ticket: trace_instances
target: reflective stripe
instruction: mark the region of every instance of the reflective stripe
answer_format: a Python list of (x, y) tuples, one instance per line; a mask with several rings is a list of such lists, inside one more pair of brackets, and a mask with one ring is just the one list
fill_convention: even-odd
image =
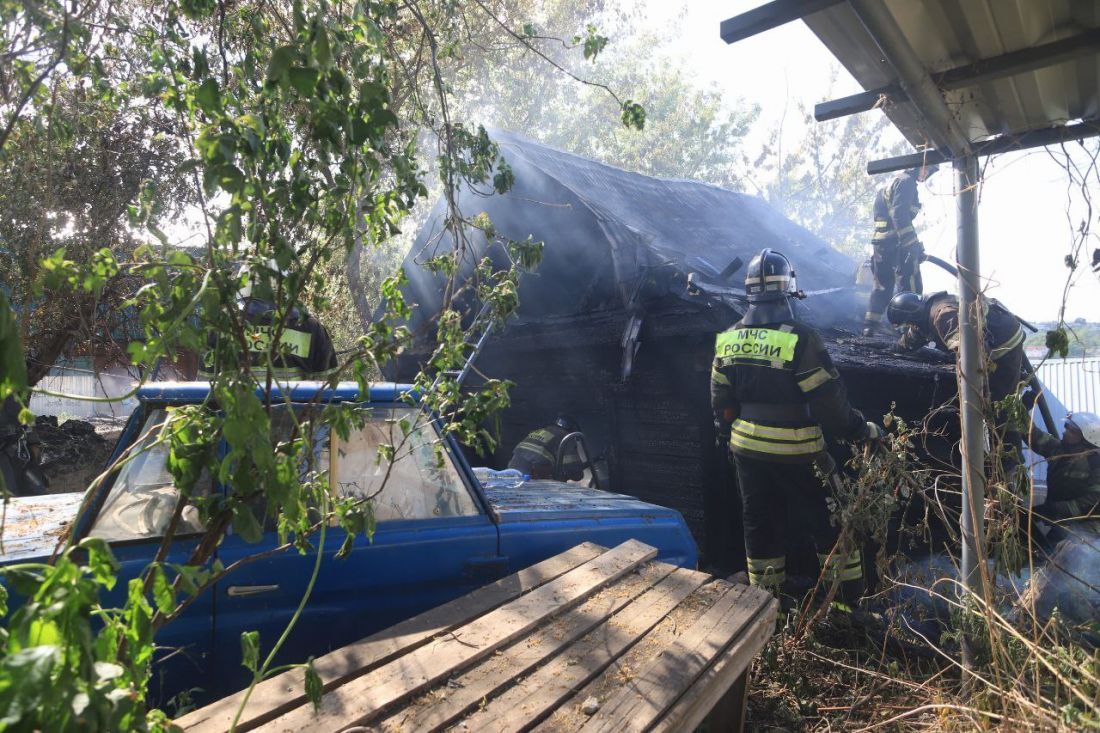
[(757, 357), (737, 356), (739, 357), (718, 358), (717, 360), (719, 367), (726, 367), (735, 366), (739, 364), (744, 365), (764, 366), (772, 368), (786, 370), (786, 362), (779, 360), (771, 360), (761, 357)]
[(824, 450), (825, 446), (824, 440), (820, 439), (812, 443), (785, 443), (767, 442), (744, 437), (735, 433), (731, 434), (730, 443), (731, 447), (762, 454), (797, 456), (814, 455)]
[(758, 587), (773, 587), (778, 588), (786, 581), (785, 564), (785, 557), (777, 557), (763, 559), (747, 558), (747, 568), (750, 585)]
[(714, 383), (726, 386), (730, 386), (731, 382), (722, 372), (715, 368), (712, 368), (711, 375), (711, 381)]
[(827, 580), (838, 580), (842, 582), (858, 580), (863, 577), (861, 553), (857, 549), (845, 557), (835, 554), (818, 554), (818, 559), (823, 569), (823, 577)]
[(820, 367), (798, 382), (798, 385), (802, 391), (807, 393), (828, 382), (833, 377), (824, 367)]
[(878, 322), (882, 320), (883, 314), (869, 311), (865, 313), (865, 320), (867, 321)]
[(887, 230), (890, 226), (890, 221), (881, 219), (876, 219), (874, 223), (875, 228), (879, 230)]
[(915, 232), (913, 226), (907, 226), (901, 228), (896, 231), (899, 236), (906, 234)]
[(872, 241), (879, 241), (888, 239), (892, 239), (894, 237), (894, 233), (889, 231), (884, 232), (876, 231), (872, 237)]
[(949, 350), (956, 351), (960, 348), (960, 333), (956, 330), (947, 335), (944, 340), (945, 345)]
[(993, 348), (990, 353), (990, 358), (994, 360), (1000, 359), (1017, 346), (1024, 341), (1024, 334), (1022, 329), (1018, 328), (1015, 334), (1003, 343)]
[(763, 440), (745, 436), (735, 430), (731, 431), (730, 444), (732, 448), (745, 450), (763, 454), (797, 456), (815, 455), (825, 449), (824, 439), (820, 435), (815, 439), (802, 442), (778, 442), (771, 440)]
[(792, 442), (816, 441), (822, 437), (821, 429), (816, 425), (798, 428), (791, 428), (761, 425), (742, 419), (734, 420), (732, 429), (745, 436), (751, 438), (771, 439)]
[(715, 356), (720, 359), (737, 359), (743, 357), (770, 360), (793, 361), (798, 338), (797, 334), (773, 329), (759, 328), (742, 328), (723, 332), (717, 335), (715, 345)]
[(547, 449), (540, 445), (523, 440), (516, 447), (516, 451), (525, 450), (536, 454), (550, 462), (554, 463), (556, 459)]

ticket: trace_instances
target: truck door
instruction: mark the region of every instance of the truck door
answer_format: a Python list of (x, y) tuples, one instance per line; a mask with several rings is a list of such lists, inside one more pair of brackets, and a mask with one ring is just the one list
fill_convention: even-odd
[[(130, 459), (122, 465), (106, 493), (87, 534), (108, 541), (121, 566), (118, 583), (104, 602), (109, 607), (115, 599), (121, 606), (130, 580), (138, 577), (154, 559), (176, 505), (178, 494), (167, 466), (168, 444), (159, 440), (171, 408), (145, 407), (133, 416), (129, 428), (136, 437), (128, 453)], [(152, 703), (162, 705), (177, 696), (176, 703), (186, 703), (192, 691), (206, 690), (213, 625), (213, 595), (206, 591), (156, 635), (157, 659), (150, 687)], [(184, 564), (193, 552), (204, 530), (195, 507), (188, 505), (183, 510), (178, 528), (165, 559), (166, 565)], [(211, 491), (212, 482), (204, 474), (196, 488), (197, 492)]]
[[(407, 406), (367, 407), (363, 427), (352, 429), (346, 440), (327, 433), (316, 437), (315, 452), (320, 466), (327, 467), (330, 489), (336, 496), (360, 498), (370, 506), (377, 524), (372, 538), (356, 537), (352, 551), (342, 559), (335, 558), (347, 535), (337, 526), (326, 526), (321, 565), (307, 603), (276, 659), (276, 664), (301, 663), (466, 593), (496, 578), (498, 540), (496, 527), (456, 467), (454, 453), (420, 412)], [(218, 585), (214, 639), (219, 673), (227, 690), (246, 686), (250, 675), (241, 667), (240, 634), (249, 630), (259, 630), (263, 660), (295, 613), (310, 583), (317, 557), (316, 551), (304, 554), (291, 550), (243, 566)], [(218, 555), (225, 566), (277, 545), (273, 527), (259, 546), (246, 543), (237, 534), (226, 537)], [(379, 460), (379, 446), (393, 446), (394, 461)], [(319, 532), (310, 539), (316, 549), (321, 544)]]

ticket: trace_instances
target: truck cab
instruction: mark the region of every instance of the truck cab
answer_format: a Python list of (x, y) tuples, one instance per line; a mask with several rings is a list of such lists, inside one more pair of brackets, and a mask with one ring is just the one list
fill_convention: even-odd
[[(455, 441), (416, 406), (409, 384), (374, 384), (365, 395), (355, 385), (302, 382), (276, 387), (271, 426), (277, 431), (287, 410), (308, 411), (333, 402), (354, 403), (365, 419), (344, 438), (323, 429), (314, 436), (313, 453), (336, 495), (369, 498), (377, 526), (372, 537), (356, 536), (351, 553), (337, 560), (346, 533), (339, 526), (326, 526), (320, 570), (309, 599), (275, 664), (300, 662), (349, 643), (585, 541), (613, 547), (631, 537), (658, 548), (661, 560), (689, 568), (697, 564), (696, 546), (680, 513), (626, 496), (553, 481), (479, 483)], [(249, 543), (232, 528), (217, 549), (217, 559), (224, 567), (239, 565), (158, 634), (157, 642), (164, 650), (151, 692), (162, 701), (189, 689), (195, 697), (227, 693), (246, 685), (250, 675), (241, 665), (240, 636), (243, 631), (259, 630), (262, 649), (270, 649), (297, 610), (312, 575), (316, 554), (280, 550), (277, 528), (266, 523), (259, 543)], [(155, 383), (138, 392), (139, 403), (116, 447), (114, 456), (131, 456), (99, 489), (83, 499), (89, 509), (76, 518), (81, 495), (38, 497), (50, 505), (49, 517), (73, 517), (76, 538), (98, 537), (108, 541), (123, 567), (121, 588), (153, 559), (178, 497), (166, 464), (169, 449), (157, 440), (174, 408), (209, 400), (208, 383)], [(184, 564), (205, 530), (194, 507), (186, 506), (166, 562)], [(46, 533), (41, 542), (23, 541), (6, 548), (5, 563), (50, 553), (57, 538)], [(29, 498), (17, 500), (8, 527), (24, 527), (28, 516), (47, 516)], [(232, 477), (224, 484), (208, 478), (199, 490), (224, 493), (233, 491)], [(402, 444), (393, 462), (379, 460), (380, 446)], [(253, 514), (263, 518), (265, 507), (256, 506)]]

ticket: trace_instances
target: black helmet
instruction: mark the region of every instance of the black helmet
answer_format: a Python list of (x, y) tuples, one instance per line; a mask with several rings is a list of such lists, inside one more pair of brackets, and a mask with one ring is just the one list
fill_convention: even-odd
[(579, 423), (572, 417), (565, 414), (559, 414), (556, 419), (555, 424), (570, 433), (580, 431)]
[(751, 260), (746, 271), (745, 284), (749, 304), (784, 301), (795, 292), (795, 274), (788, 259), (783, 255), (770, 249), (764, 249)]
[(914, 292), (904, 291), (894, 296), (887, 309), (887, 317), (892, 325), (899, 326), (909, 323), (923, 324), (925, 319), (925, 302), (921, 295)]

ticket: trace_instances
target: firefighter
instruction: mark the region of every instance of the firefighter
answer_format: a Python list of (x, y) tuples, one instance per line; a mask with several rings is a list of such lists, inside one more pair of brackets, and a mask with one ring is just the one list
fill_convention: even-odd
[(924, 251), (915, 231), (913, 221), (921, 207), (916, 184), (927, 180), (939, 167), (935, 165), (925, 165), (920, 168), (903, 171), (877, 192), (873, 206), (874, 220), (871, 267), (874, 282), (865, 317), (863, 335), (872, 336), (880, 325), (883, 314), (896, 290), (923, 293), (920, 265)]
[(781, 254), (766, 248), (749, 263), (745, 280), (749, 306), (740, 322), (717, 336), (711, 378), (711, 404), (720, 425), (728, 426), (729, 441), (742, 497), (745, 546), (750, 583), (778, 594), (785, 580), (787, 542), (784, 533), (788, 513), (808, 524), (826, 581), (840, 580), (841, 598), (848, 604), (856, 603), (864, 589), (860, 549), (835, 547), (840, 529), (831, 523), (826, 501), (837, 480), (834, 463), (826, 451), (825, 434), (841, 440), (856, 441), (882, 438), (883, 432), (849, 404), (845, 387), (818, 333), (794, 318), (789, 299), (796, 294), (795, 275), (788, 260)]
[[(284, 320), (279, 347), (271, 352), (271, 377), (280, 381), (327, 378), (337, 366), (336, 353), (329, 332), (318, 320), (299, 306), (293, 306)], [(253, 366), (266, 369), (270, 342), (275, 316), (275, 306), (267, 301), (253, 296), (253, 277), (240, 292), (239, 306), (247, 323), (246, 336)], [(199, 370), (199, 379), (212, 379), (218, 370), (214, 363), (216, 336), (212, 333), (208, 340), (209, 350)], [(268, 267), (274, 270), (278, 266), (268, 262)]]
[(1043, 503), (1035, 506), (1034, 511), (1045, 519), (1054, 522), (1100, 514), (1100, 416), (1089, 412), (1077, 412), (1067, 416), (1064, 426), (1063, 437), (1060, 439), (1032, 425), (1028, 433), (1028, 443), (1032, 450), (1047, 459), (1047, 494)]
[[(942, 352), (957, 353), (959, 349), (959, 301), (955, 295), (943, 291), (924, 296), (911, 292), (901, 292), (890, 301), (887, 315), (891, 324), (903, 331), (896, 345), (900, 351), (913, 351), (932, 341)], [(997, 402), (1018, 391), (1023, 361), (1024, 332), (1018, 319), (996, 301), (981, 300), (985, 318), (985, 339), (987, 354), (990, 361), (989, 386), (992, 400)]]
[(516, 469), (534, 479), (545, 479), (575, 481), (583, 478), (585, 461), (580, 452), (580, 439), (570, 440), (561, 456), (560, 466), (558, 456), (563, 439), (568, 435), (581, 432), (577, 421), (567, 415), (562, 414), (557, 417), (554, 424), (530, 432), (515, 448), (507, 468)]

